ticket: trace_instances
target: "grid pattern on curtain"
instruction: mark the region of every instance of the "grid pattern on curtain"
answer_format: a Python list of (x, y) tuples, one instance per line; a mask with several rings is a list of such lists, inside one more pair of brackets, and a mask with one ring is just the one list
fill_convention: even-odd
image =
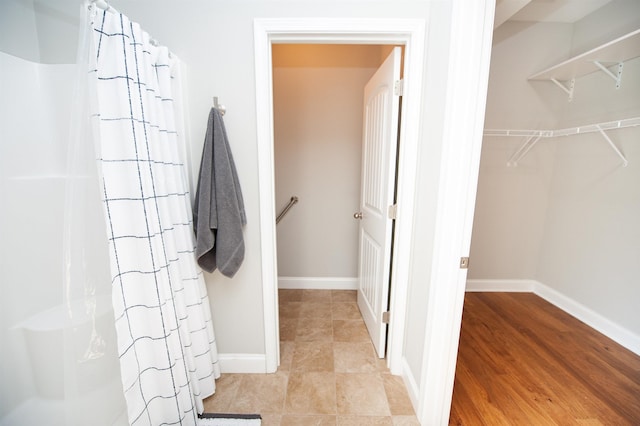
[(121, 14), (90, 7), (93, 68), (91, 72), (97, 110), (94, 114), (95, 134), (111, 261), (112, 291), (122, 378), (130, 425), (188, 425), (197, 423), (197, 414), (203, 412), (202, 399), (215, 391), (215, 379), (220, 375), (217, 352), (207, 293), (202, 273), (195, 261), (192, 216), (186, 173), (181, 156), (184, 141), (176, 128), (176, 114), (182, 113), (175, 91), (179, 81), (180, 62), (165, 47), (150, 43), (149, 35)]

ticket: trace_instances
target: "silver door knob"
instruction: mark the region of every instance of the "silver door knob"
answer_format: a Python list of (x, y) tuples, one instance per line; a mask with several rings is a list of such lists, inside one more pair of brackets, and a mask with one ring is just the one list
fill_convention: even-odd
[(362, 219), (363, 217), (363, 216), (362, 212), (358, 212), (354, 213), (353, 217), (356, 219)]

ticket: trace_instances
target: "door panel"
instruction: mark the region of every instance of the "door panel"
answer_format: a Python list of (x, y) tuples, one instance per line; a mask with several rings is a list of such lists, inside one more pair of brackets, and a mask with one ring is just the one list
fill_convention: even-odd
[(394, 94), (394, 85), (400, 78), (401, 48), (396, 47), (367, 84), (364, 96), (362, 171), (360, 214), (358, 305), (379, 357), (383, 358), (385, 354), (387, 325), (382, 322), (382, 317), (388, 306), (392, 220), (388, 218), (387, 210), (394, 198), (395, 169), (398, 129), (399, 97)]
[(360, 252), (361, 273), (360, 280), (360, 290), (362, 294), (361, 301), (366, 304), (365, 310), (369, 312), (375, 312), (379, 302), (378, 298), (380, 297), (376, 284), (381, 278), (379, 275), (379, 267), (384, 251), (375, 240), (364, 230), (361, 235)]

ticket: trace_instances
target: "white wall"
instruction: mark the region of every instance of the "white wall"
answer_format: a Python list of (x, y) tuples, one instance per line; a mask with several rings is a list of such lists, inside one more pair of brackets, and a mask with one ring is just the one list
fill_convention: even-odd
[(38, 42), (38, 34), (33, 6), (33, 0), (4, 0), (0, 2), (0, 51), (10, 54), (14, 56), (34, 62), (40, 62), (40, 50)]
[[(634, 334), (640, 343), (640, 322), (638, 318), (640, 259), (640, 189), (640, 164), (639, 127), (607, 132), (609, 136), (625, 155), (630, 164), (626, 168), (620, 166), (620, 160), (599, 134), (570, 137), (558, 142), (545, 230), (542, 241), (538, 270), (538, 280), (548, 286)], [(566, 102), (561, 127), (640, 116), (640, 57), (625, 63), (621, 88), (616, 90), (614, 81), (603, 73), (594, 73), (577, 80), (574, 99), (570, 104)], [(589, 40), (601, 40), (605, 35), (615, 38), (629, 30), (640, 28), (640, 2), (614, 1), (608, 7), (576, 24), (572, 43), (586, 47)]]
[(357, 277), (358, 243), (358, 222), (352, 216), (358, 209), (360, 197), (363, 87), (379, 65), (379, 46), (323, 45), (289, 45), (279, 44), (273, 46), (274, 134), (276, 201), (278, 212), (288, 203), (292, 195), (299, 196), (299, 201), (277, 227), (278, 276), (293, 277)]
[[(424, 339), (427, 323), (429, 295), (432, 288), (429, 284), (428, 278), (432, 270), (430, 260), (434, 254), (432, 242), (435, 237), (435, 229), (432, 225), (436, 218), (436, 206), (433, 201), (437, 195), (437, 185), (432, 185), (439, 180), (440, 168), (441, 146), (436, 143), (425, 142), (420, 145), (419, 164), (417, 172), (416, 192), (417, 190), (414, 230), (417, 237), (413, 240), (412, 249), (413, 257), (411, 265), (411, 275), (415, 281), (409, 285), (407, 297), (407, 318), (403, 349), (408, 367), (416, 378), (422, 375), (422, 364)], [(431, 14), (440, 18), (430, 20), (427, 30), (427, 40), (437, 40), (441, 42), (429, 47), (425, 53), (425, 64), (446, 64), (449, 58), (448, 44), (450, 37), (449, 25), (451, 9), (449, 4), (437, 3), (431, 7)], [(423, 125), (424, 131), (434, 140), (442, 139), (442, 128), (436, 124), (444, 121), (445, 110), (435, 103), (426, 105), (423, 113), (425, 120)], [(445, 96), (446, 88), (441, 82), (447, 69), (443, 66), (426, 67), (425, 91), (432, 99), (440, 99)], [(431, 129), (430, 133), (425, 129)]]
[[(630, 161), (627, 168), (620, 167), (620, 160), (599, 134), (593, 134), (542, 140), (514, 169), (506, 166), (507, 159), (525, 140), (516, 138), (485, 137), (484, 141), (473, 235), (469, 279), (534, 279), (597, 316), (640, 337), (640, 323), (637, 316), (640, 288), (637, 284), (640, 254), (640, 224), (636, 218), (640, 215), (640, 192), (638, 128), (610, 131), (610, 136)], [(640, 3), (632, 1), (613, 1), (603, 9), (574, 24), (557, 24), (506, 23), (495, 31), (486, 119), (486, 128), (520, 129), (561, 128), (640, 116), (640, 58), (625, 63), (622, 88), (616, 90), (612, 79), (600, 72), (577, 79), (573, 102), (568, 102), (566, 94), (549, 82), (530, 82), (525, 79), (536, 72), (640, 26)]]
[[(555, 143), (542, 140), (516, 167), (507, 167), (507, 160), (525, 142), (525, 138), (485, 137), (483, 143), (470, 261), (469, 279), (489, 278), (494, 279), (535, 279), (538, 257), (546, 213), (548, 192), (554, 163)], [(549, 83), (530, 83), (526, 78), (548, 65), (569, 55), (569, 46), (565, 43), (571, 36), (571, 24), (534, 24), (507, 22), (495, 30), (490, 72), (485, 129), (555, 129), (566, 101), (554, 102), (547, 99), (557, 99), (559, 89)]]
[(640, 28), (640, 4), (635, 0), (612, 0), (600, 9), (593, 13), (574, 23), (573, 34), (573, 39), (571, 43), (571, 54), (575, 55), (589, 50), (595, 46), (608, 42), (630, 32)]

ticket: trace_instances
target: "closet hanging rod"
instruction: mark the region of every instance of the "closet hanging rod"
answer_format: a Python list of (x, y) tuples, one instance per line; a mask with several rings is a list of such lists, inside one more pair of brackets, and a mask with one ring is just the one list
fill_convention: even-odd
[(634, 117), (625, 119), (568, 128), (552, 130), (540, 130), (506, 129), (485, 129), (483, 133), (486, 136), (526, 137), (537, 136), (548, 138), (598, 132), (602, 130), (611, 130), (631, 127), (640, 126), (640, 117)]
[(517, 166), (518, 162), (526, 155), (541, 138), (549, 138), (574, 135), (597, 132), (602, 136), (622, 162), (623, 167), (628, 166), (628, 161), (625, 156), (604, 131), (631, 127), (640, 126), (640, 117), (635, 117), (626, 119), (569, 128), (553, 130), (523, 130), (501, 129), (486, 129), (483, 134), (489, 136), (526, 137), (527, 139), (524, 143), (507, 161), (507, 166)]
[(482, 132), (484, 136), (514, 137), (534, 137), (538, 136), (543, 137), (550, 137), (551, 130), (538, 130), (516, 129), (486, 129)]

